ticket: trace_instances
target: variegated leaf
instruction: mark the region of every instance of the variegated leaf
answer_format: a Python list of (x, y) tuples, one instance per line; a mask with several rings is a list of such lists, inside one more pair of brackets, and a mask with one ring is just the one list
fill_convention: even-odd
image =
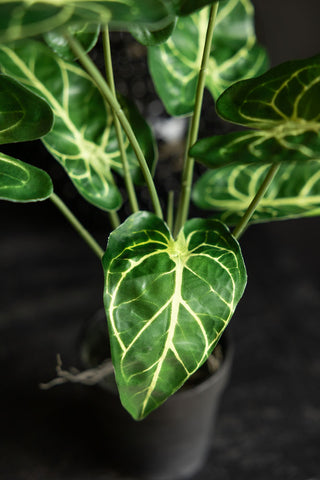
[(287, 62), (276, 67), (259, 77), (238, 82), (225, 91), (217, 101), (217, 112), (226, 120), (260, 130), (248, 130), (221, 136), (217, 136), (200, 140), (192, 148), (190, 153), (207, 166), (212, 168), (230, 163), (238, 164), (251, 163), (268, 163), (320, 159), (320, 55), (309, 59)]
[(27, 89), (13, 79), (5, 75), (0, 75), (0, 144), (28, 141), (39, 138), (49, 132), (52, 126), (53, 120), (53, 115), (49, 106), (44, 100)]
[(104, 24), (108, 23), (119, 28), (125, 28), (136, 23), (159, 29), (171, 22), (173, 16), (168, 17), (168, 9), (161, 0), (148, 0), (148, 8), (146, 8), (145, 0), (123, 0), (119, 1), (109, 0), (25, 0), (2, 0), (0, 7), (0, 43), (6, 43), (32, 36), (40, 35), (64, 26), (84, 21), (94, 24)]
[(133, 215), (110, 235), (103, 261), (105, 276), (105, 303), (108, 320), (113, 362), (121, 400), (124, 406), (135, 419), (141, 419), (162, 403), (182, 385), (204, 362), (218, 341), (243, 293), (246, 282), (246, 273), (239, 246), (225, 226), (218, 221), (194, 219), (187, 222), (176, 240), (173, 239), (165, 223), (153, 214), (146, 212), (140, 212)]
[(25, 163), (19, 160), (1, 153), (0, 154), (0, 199), (13, 201), (16, 202), (27, 202), (43, 200), (48, 198), (53, 193), (53, 186), (50, 178), (48, 174), (40, 169)]
[[(114, 184), (110, 169), (122, 172), (122, 164), (111, 112), (99, 91), (85, 72), (77, 65), (66, 62), (54, 55), (50, 49), (41, 43), (30, 40), (11, 47), (0, 46), (0, 64), (3, 71), (13, 76), (19, 81), (45, 98), (53, 110), (55, 117), (55, 121), (52, 131), (42, 139), (44, 144), (56, 159), (63, 165), (77, 189), (88, 201), (105, 210), (115, 210), (121, 205), (121, 197), (118, 189)], [(154, 142), (150, 130), (136, 110), (126, 103), (127, 113), (136, 119), (133, 126), (139, 141), (150, 163), (154, 161)], [(134, 177), (140, 180), (140, 168), (132, 149), (126, 141), (128, 160)]]
[[(157, 91), (169, 113), (173, 115), (185, 115), (193, 111), (197, 81), (200, 68), (205, 37), (208, 21), (209, 9), (204, 9), (187, 17), (179, 18), (175, 29), (172, 35), (166, 43), (148, 49), (148, 56), (150, 69)], [(256, 42), (253, 17), (254, 13), (250, 0), (228, 0), (220, 3), (217, 15), (209, 63), (207, 68), (206, 85), (211, 92), (215, 99), (232, 83), (238, 80), (262, 73), (267, 67), (268, 63), (266, 53)]]
[(221, 95), (217, 103), (217, 112), (223, 118), (233, 123), (257, 129), (269, 129), (273, 128), (280, 131), (284, 130), (286, 135), (295, 135), (303, 132), (307, 129), (319, 132), (320, 114), (319, 104), (320, 98), (320, 55), (305, 59), (286, 62), (275, 67), (258, 77), (237, 82)]
[[(281, 165), (279, 170), (251, 218), (251, 222), (263, 222), (290, 218), (307, 217), (320, 215), (320, 161), (316, 160), (305, 163), (294, 163)], [(194, 186), (193, 195), (193, 200), (200, 208), (217, 211), (216, 217), (231, 225), (236, 224), (243, 215), (262, 183), (270, 167), (266, 165), (240, 165), (235, 167), (229, 166), (215, 170), (209, 171), (202, 176)]]

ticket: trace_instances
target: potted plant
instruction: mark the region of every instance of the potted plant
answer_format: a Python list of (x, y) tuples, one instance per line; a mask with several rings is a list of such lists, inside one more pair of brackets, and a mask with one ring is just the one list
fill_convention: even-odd
[[(81, 196), (98, 208), (108, 212), (113, 228), (104, 251), (53, 191), (52, 181), (45, 172), (7, 155), (1, 154), (0, 194), (3, 199), (15, 201), (35, 201), (50, 198), (72, 223), (102, 261), (105, 277), (104, 295), (114, 369), (122, 404), (137, 421), (145, 418), (178, 390), (206, 361), (226, 328), (244, 291), (247, 276), (238, 240), (250, 222), (317, 215), (319, 209), (316, 196), (319, 146), (319, 57), (286, 63), (269, 70), (266, 52), (258, 45), (254, 32), (252, 3), (248, 0), (228, 0), (223, 2), (151, 0), (147, 11), (143, 1), (117, 3), (106, 0), (88, 2), (43, 3), (3, 2), (0, 8), (1, 109), (3, 113), (0, 143), (31, 140), (41, 137), (46, 148), (63, 165)], [(175, 209), (172, 192), (168, 192), (168, 199), (160, 199), (153, 179), (156, 151), (153, 135), (146, 122), (132, 102), (115, 94), (107, 24), (111, 28), (129, 30), (138, 41), (148, 46), (149, 68), (157, 90), (170, 115), (190, 117), (181, 182)], [(246, 129), (198, 140), (203, 93), (205, 86), (215, 99), (217, 111), (222, 118)], [(193, 187), (193, 200), (199, 206), (210, 211), (209, 218), (188, 218), (195, 159), (210, 168)], [(87, 53), (96, 45), (101, 29), (106, 75), (106, 80)], [(132, 215), (125, 220), (119, 218), (122, 196), (114, 175), (123, 176)], [(135, 187), (144, 183), (149, 193), (152, 211), (141, 210)]]

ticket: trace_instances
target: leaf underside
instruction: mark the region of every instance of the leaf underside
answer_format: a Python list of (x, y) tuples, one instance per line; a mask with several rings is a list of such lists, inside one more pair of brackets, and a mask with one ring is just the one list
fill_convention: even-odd
[(177, 240), (173, 240), (164, 222), (154, 215), (146, 212), (140, 212), (133, 215), (110, 235), (103, 263), (105, 274), (105, 303), (108, 320), (112, 355), (121, 401), (135, 419), (142, 419), (174, 393), (206, 359), (216, 344), (230, 319), (245, 287), (246, 279), (245, 268), (238, 244), (223, 224), (218, 221), (195, 219), (186, 223)]

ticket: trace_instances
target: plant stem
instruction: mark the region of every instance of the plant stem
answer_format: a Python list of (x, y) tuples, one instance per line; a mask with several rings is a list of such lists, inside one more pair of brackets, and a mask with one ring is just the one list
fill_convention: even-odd
[(260, 201), (263, 197), (265, 193), (279, 169), (280, 165), (279, 163), (274, 163), (270, 168), (264, 180), (253, 199), (247, 209), (243, 216), (233, 231), (233, 236), (237, 239), (239, 239), (241, 235), (247, 227), (249, 221), (257, 207)]
[(108, 214), (109, 218), (112, 228), (113, 229), (117, 228), (121, 223), (121, 222), (118, 215), (116, 211), (108, 211)]
[(151, 174), (143, 153), (130, 124), (120, 105), (100, 72), (92, 61), (89, 56), (87, 56), (80, 43), (76, 39), (66, 33), (65, 36), (68, 41), (70, 47), (99, 89), (106, 100), (114, 111), (120, 122), (130, 142), (139, 163), (148, 188), (155, 213), (161, 218), (163, 218), (162, 210), (160, 203)]
[(172, 231), (173, 225), (173, 221), (174, 203), (174, 191), (170, 190), (168, 195), (167, 214), (167, 224), (170, 231)]
[(104, 253), (102, 249), (91, 235), (83, 226), (78, 220), (75, 216), (65, 204), (57, 195), (53, 193), (50, 198), (50, 199), (57, 207), (68, 220), (72, 225), (75, 229), (82, 237), (94, 252), (100, 259)]
[[(139, 211), (139, 207), (133, 183), (130, 171), (123, 139), (123, 134), (119, 120), (114, 110), (112, 109), (115, 128), (121, 157), (123, 166), (124, 178), (129, 200), (130, 205), (133, 213)], [(114, 79), (112, 61), (110, 42), (109, 31), (108, 26), (106, 26), (103, 31), (102, 37), (103, 39), (104, 53), (106, 73), (107, 81), (112, 92), (115, 98), (116, 96), (115, 86)]]
[(179, 201), (174, 235), (176, 236), (186, 221), (188, 216), (194, 167), (194, 159), (189, 155), (189, 151), (192, 145), (196, 142), (198, 135), (201, 112), (206, 75), (206, 70), (210, 54), (216, 16), (218, 8), (218, 1), (210, 7), (209, 20), (206, 35), (198, 81), (195, 100), (195, 105), (191, 121), (187, 140), (183, 173), (182, 174), (182, 186)]

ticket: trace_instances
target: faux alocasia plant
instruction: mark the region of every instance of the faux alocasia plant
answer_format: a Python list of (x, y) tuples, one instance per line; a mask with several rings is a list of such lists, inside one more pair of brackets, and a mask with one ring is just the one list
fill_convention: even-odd
[[(109, 216), (112, 229), (106, 233), (107, 247), (103, 250), (53, 191), (52, 182), (47, 173), (12, 157), (0, 153), (0, 198), (12, 201), (34, 201), (49, 198), (66, 216), (101, 260), (105, 278), (104, 299), (115, 375), (122, 404), (135, 419), (142, 419), (180, 388), (207, 359), (223, 334), (245, 289), (246, 271), (238, 240), (249, 222), (315, 215), (319, 214), (320, 200), (319, 187), (320, 57), (286, 63), (268, 71), (268, 55), (256, 40), (253, 5), (250, 0), (150, 0), (146, 9), (144, 1), (78, 0), (42, 1), (4, 0), (0, 6), (0, 144), (40, 138), (47, 149), (64, 168), (80, 195)], [(158, 154), (154, 133), (132, 101), (116, 94), (108, 29), (125, 30), (146, 47), (151, 76), (168, 114), (189, 116), (190, 123), (181, 176), (181, 189), (175, 193), (177, 202), (175, 207), (172, 192), (160, 199), (153, 175)], [(204, 87), (208, 89), (216, 105), (218, 114), (226, 121), (242, 125), (246, 130), (198, 140)], [(211, 168), (194, 184), (193, 199), (203, 210), (215, 210), (209, 218), (188, 218), (195, 159)], [(103, 47), (105, 76), (97, 67), (89, 54), (99, 41)], [(150, 212), (140, 208), (139, 192), (149, 192)], [(120, 218), (118, 211), (125, 201), (132, 213), (125, 219)], [(168, 215), (162, 215), (164, 204)]]

